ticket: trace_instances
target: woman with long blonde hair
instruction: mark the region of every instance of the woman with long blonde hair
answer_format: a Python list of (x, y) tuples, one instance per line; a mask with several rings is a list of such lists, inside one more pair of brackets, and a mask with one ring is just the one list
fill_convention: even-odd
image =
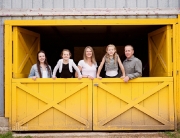
[[(82, 73), (82, 77), (85, 78), (93, 79), (96, 78), (97, 67), (97, 63), (96, 63), (94, 51), (92, 47), (90, 46), (86, 46), (88, 47), (85, 47), (83, 55), (83, 60), (80, 60), (78, 64), (78, 67), (79, 69)], [(77, 78), (77, 73), (75, 75)]]

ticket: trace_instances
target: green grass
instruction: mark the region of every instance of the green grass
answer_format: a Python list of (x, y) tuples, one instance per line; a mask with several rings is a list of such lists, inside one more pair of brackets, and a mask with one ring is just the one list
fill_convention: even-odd
[(13, 133), (11, 132), (6, 132), (8, 133), (0, 134), (0, 138), (33, 138), (31, 136), (19, 137), (13, 137)]
[(165, 135), (169, 137), (170, 138), (180, 138), (180, 130), (179, 130), (175, 132), (167, 131), (166, 130)]

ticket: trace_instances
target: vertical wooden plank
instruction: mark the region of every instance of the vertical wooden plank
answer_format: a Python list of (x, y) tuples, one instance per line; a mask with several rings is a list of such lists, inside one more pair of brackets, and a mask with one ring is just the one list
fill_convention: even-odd
[(3, 6), (3, 0), (0, 0), (0, 8), (3, 9), (4, 7), (3, 8), (4, 4)]
[(133, 0), (128, 0), (127, 3), (127, 7), (130, 8), (137, 8), (137, 1)]
[(115, 8), (116, 6), (116, 0), (106, 0), (106, 5), (105, 3), (106, 8)]
[[(98, 100), (97, 105), (97, 110), (98, 114), (97, 112), (97, 118), (98, 118), (97, 122), (99, 122), (103, 119), (107, 117), (107, 92), (102, 89), (99, 87), (97, 87), (97, 102)], [(100, 127), (102, 126), (99, 126), (99, 123), (98, 126)]]
[(147, 1), (145, 0), (137, 0), (137, 8), (146, 8), (147, 6)]
[[(5, 117), (11, 117), (11, 86), (12, 70), (12, 26), (8, 24), (5, 24)], [(10, 119), (9, 121), (11, 121)]]
[[(39, 100), (35, 97), (29, 94), (27, 94), (27, 116), (39, 110)], [(33, 93), (38, 93), (38, 89), (39, 89), (38, 83), (27, 83), (26, 86), (27, 87), (31, 89)], [(28, 126), (30, 127), (34, 127), (34, 126), (38, 127), (39, 123), (39, 117), (37, 116), (38, 117), (34, 118), (27, 123)]]
[(42, 4), (43, 6), (43, 8), (53, 8), (53, 0), (43, 0)]
[(66, 9), (70, 8), (74, 8), (74, 0), (65, 0), (64, 3), (64, 8), (68, 8)]
[[(81, 102), (80, 104), (81, 100), (81, 96), (79, 90), (71, 96), (69, 97), (65, 100), (66, 102), (66, 109), (75, 109), (77, 110), (72, 110), (73, 113), (79, 116), (80, 116), (81, 112)], [(67, 116), (66, 119), (66, 124), (67, 126), (70, 125), (74, 126), (75, 125), (81, 126), (82, 124), (70, 116)], [(66, 83), (66, 93), (70, 92), (72, 89), (79, 85), (79, 83)]]
[(3, 0), (3, 8), (7, 9), (11, 9), (12, 7), (12, 1), (10, 0)]
[[(89, 96), (89, 88), (88, 87), (90, 86), (86, 86), (86, 87), (80, 90), (79, 89), (80, 97), (80, 116), (88, 121), (88, 117), (89, 105), (88, 107), (89, 104), (87, 103), (91, 102), (89, 100), (88, 94)], [(86, 83), (85, 81), (84, 83)]]
[[(156, 93), (144, 100), (144, 107), (150, 111), (156, 114), (157, 116), (159, 112), (158, 107), (159, 109), (159, 95), (157, 91)], [(145, 121), (145, 125), (157, 125), (162, 124), (158, 122), (154, 119), (146, 115), (144, 117)], [(144, 83), (144, 93), (146, 93), (153, 88), (159, 84), (155, 82), (151, 83)]]
[(12, 8), (15, 9), (21, 9), (22, 7), (22, 2), (18, 0), (14, 0), (10, 1), (12, 2)]
[[(107, 93), (107, 117), (111, 116), (114, 113), (118, 110), (120, 110), (120, 104), (121, 100), (117, 97), (113, 95), (120, 95), (121, 85), (121, 83), (117, 82), (116, 83), (114, 82), (112, 83), (111, 81), (110, 83), (106, 83), (106, 86), (110, 87), (108, 88), (113, 88), (114, 92), (113, 90), (113, 94), (109, 93)], [(120, 124), (120, 116), (117, 116), (117, 117), (113, 119), (104, 125), (108, 127), (109, 126), (116, 126)]]
[(171, 91), (169, 90), (169, 86), (168, 86), (164, 88), (159, 91), (159, 111), (158, 115), (167, 120), (170, 121), (169, 119), (170, 111), (171, 110), (169, 110), (171, 105), (170, 104), (170, 103), (168, 102), (172, 102), (172, 98), (171, 101), (168, 101), (171, 99), (168, 98), (171, 98)]
[(92, 115), (93, 119), (92, 117), (93, 123), (93, 130), (97, 129), (98, 127), (98, 87), (94, 85), (97, 83), (95, 78), (93, 81), (93, 87), (92, 85), (93, 89), (93, 92), (92, 90), (93, 94), (93, 109), (92, 107), (93, 111), (93, 117)]
[(56, 8), (63, 9), (64, 7), (64, 0), (54, 0), (54, 8)]
[(127, 5), (126, 0), (116, 0), (116, 8), (127, 8), (127, 6), (126, 3)]
[(17, 128), (17, 126), (16, 121), (17, 123), (16, 116), (17, 118), (16, 114), (17, 115), (16, 111), (17, 107), (16, 102), (16, 89), (17, 91), (16, 87), (16, 83), (12, 83), (12, 117), (11, 115), (12, 121), (11, 120), (12, 125), (11, 123), (12, 127), (11, 125), (12, 129), (12, 130), (16, 130)]
[(0, 116), (4, 117), (4, 98), (5, 100), (4, 93), (4, 39), (3, 41), (4, 37), (3, 38), (4, 34), (4, 21), (2, 17), (0, 19), (0, 37), (1, 35), (0, 40), (0, 56), (1, 54), (0, 59), (0, 68), (1, 66), (0, 71)]
[(167, 49), (167, 55), (166, 53), (167, 57), (166, 57), (168, 62), (166, 63), (167, 65), (168, 76), (172, 76), (172, 70), (173, 72), (172, 67), (173, 65), (173, 69), (176, 69), (176, 64), (175, 62), (172, 66), (172, 58), (175, 58), (176, 56), (176, 54), (173, 55), (175, 57), (172, 57), (172, 52), (173, 52), (172, 49), (173, 49), (172, 44), (175, 44), (175, 40), (173, 40), (173, 43), (171, 38), (174, 36), (175, 38), (174, 34), (175, 32), (175, 26), (173, 26), (174, 29), (172, 30), (170, 25), (168, 25), (167, 28), (166, 40), (167, 46), (166, 45)]
[(25, 0), (21, 0), (22, 2), (22, 9), (32, 9), (33, 5), (32, 7), (33, 3), (32, 5), (33, 1), (34, 0), (27, 0), (29, 1)]
[(168, 4), (169, 0), (158, 0), (158, 8), (168, 8), (169, 6), (169, 2)]
[[(53, 124), (53, 109), (51, 108), (49, 109), (43, 113), (44, 114), (39, 115), (39, 125), (42, 126), (40, 125), (45, 126), (52, 126)], [(43, 96), (52, 101), (53, 101), (53, 94), (54, 96), (53, 91), (53, 85), (50, 83), (39, 83), (39, 93), (43, 95), (45, 95)], [(47, 105), (48, 104), (41, 101), (39, 101), (39, 108), (41, 108)]]
[(84, 102), (88, 102), (87, 103), (88, 110), (87, 113), (88, 118), (89, 126), (88, 125), (89, 129), (93, 130), (93, 121), (92, 123), (93, 119), (93, 106), (94, 108), (92, 101), (93, 103), (93, 81), (89, 80), (88, 85), (88, 90), (87, 97), (88, 101), (84, 101)]
[[(22, 90), (17, 87), (16, 90), (16, 106), (17, 110), (16, 108), (16, 114), (17, 116), (16, 121), (18, 122), (27, 116), (27, 93), (23, 90)], [(23, 85), (25, 84), (20, 84)]]
[(148, 6), (146, 7), (151, 8), (157, 8), (158, 6), (158, 1), (156, 0), (147, 0), (147, 4)]
[(42, 0), (33, 0), (33, 8), (38, 9), (38, 8), (42, 8)]
[(84, 8), (85, 2), (84, 4), (84, 0), (75, 0), (74, 3), (75, 7), (73, 8)]
[[(121, 94), (131, 101), (132, 99), (132, 83), (130, 82), (126, 83), (121, 83)], [(127, 125), (131, 125), (132, 119), (131, 121), (132, 117), (131, 119), (132, 112), (130, 108), (129, 110), (128, 110), (122, 114), (121, 113), (121, 118), (120, 123), (121, 125), (125, 124)], [(121, 104), (121, 108), (122, 108), (128, 104), (129, 103), (127, 103), (123, 101), (121, 101), (120, 106)]]
[[(180, 6), (180, 1), (176, 0), (168, 0), (169, 4), (169, 7), (172, 8), (179, 8)], [(179, 3), (178, 4), (178, 2), (179, 2)]]
[(85, 0), (85, 5), (84, 3), (85, 7), (86, 8), (95, 8), (95, 0)]
[[(53, 122), (55, 126), (62, 128), (60, 127), (65, 126), (66, 126), (66, 115), (63, 113), (55, 109), (54, 110), (54, 122)], [(66, 92), (65, 89), (65, 83), (54, 83), (54, 100), (58, 100), (61, 98), (59, 97), (64, 97)], [(57, 104), (60, 106), (64, 108), (65, 108), (65, 100), (63, 101), (61, 101)]]
[(95, 8), (105, 8), (105, 0), (95, 0)]
[[(144, 125), (144, 114), (143, 112), (138, 110), (139, 109), (133, 108), (132, 109), (132, 125), (131, 123), (132, 127), (134, 125)], [(132, 83), (132, 100), (135, 100), (142, 96), (144, 92), (143, 91), (144, 87), (143, 89), (143, 83)], [(143, 106), (144, 104), (143, 100), (142, 102), (138, 103), (140, 106)]]
[(175, 104), (174, 105), (174, 115), (175, 119), (174, 117), (175, 130), (177, 130), (178, 126), (177, 126), (180, 121), (178, 123), (177, 119), (178, 109), (180, 110), (180, 106), (178, 107), (178, 102), (179, 102), (179, 106), (180, 104), (180, 99), (179, 101), (180, 98), (178, 100), (177, 97), (179, 92), (180, 94), (180, 89), (177, 87), (179, 87), (178, 83), (179, 85), (179, 77), (178, 70), (180, 69), (180, 65), (178, 68), (179, 61), (178, 58), (179, 56), (180, 58), (178, 49), (179, 43), (180, 42), (178, 38), (180, 37), (180, 33), (179, 26), (180, 22), (179, 17), (178, 15), (178, 24), (173, 24), (173, 39), (172, 44), (173, 42), (172, 53), (173, 59), (176, 59), (173, 61), (177, 60), (177, 62), (173, 62), (173, 75), (174, 79), (173, 84), (173, 95), (174, 99), (173, 99)]
[(168, 115), (169, 119), (168, 120), (173, 124), (174, 122), (175, 126), (175, 129), (177, 129), (177, 122), (175, 118), (174, 119), (175, 114), (174, 116), (174, 108), (175, 110), (176, 113), (176, 108), (173, 107), (177, 106), (175, 105), (176, 103), (177, 102), (173, 100), (177, 98), (173, 96), (175, 95), (172, 94), (174, 94), (173, 89), (173, 82), (169, 82), (169, 88), (168, 90), (169, 94), (168, 92), (169, 96), (168, 94), (169, 100), (168, 98), (169, 104), (168, 102), (169, 108), (169, 117)]

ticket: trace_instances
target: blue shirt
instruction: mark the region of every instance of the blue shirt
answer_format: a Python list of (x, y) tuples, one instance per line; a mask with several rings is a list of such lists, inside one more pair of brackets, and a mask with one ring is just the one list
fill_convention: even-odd
[[(34, 64), (31, 68), (30, 73), (28, 77), (28, 78), (32, 78), (34, 76), (38, 76), (36, 77), (40, 78), (38, 71), (37, 64)], [(48, 74), (47, 73), (48, 78), (51, 78), (52, 75), (51, 66), (49, 66), (50, 70), (50, 74), (49, 74), (46, 66), (46, 70)], [(42, 68), (40, 67), (41, 75), (42, 73)]]

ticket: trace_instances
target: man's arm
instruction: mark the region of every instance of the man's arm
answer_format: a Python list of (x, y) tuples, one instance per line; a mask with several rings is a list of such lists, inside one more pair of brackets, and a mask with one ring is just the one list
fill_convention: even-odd
[(136, 77), (141, 77), (142, 75), (142, 63), (138, 58), (135, 64), (134, 71), (135, 72), (131, 74), (127, 74), (127, 76), (131, 79), (138, 78)]

